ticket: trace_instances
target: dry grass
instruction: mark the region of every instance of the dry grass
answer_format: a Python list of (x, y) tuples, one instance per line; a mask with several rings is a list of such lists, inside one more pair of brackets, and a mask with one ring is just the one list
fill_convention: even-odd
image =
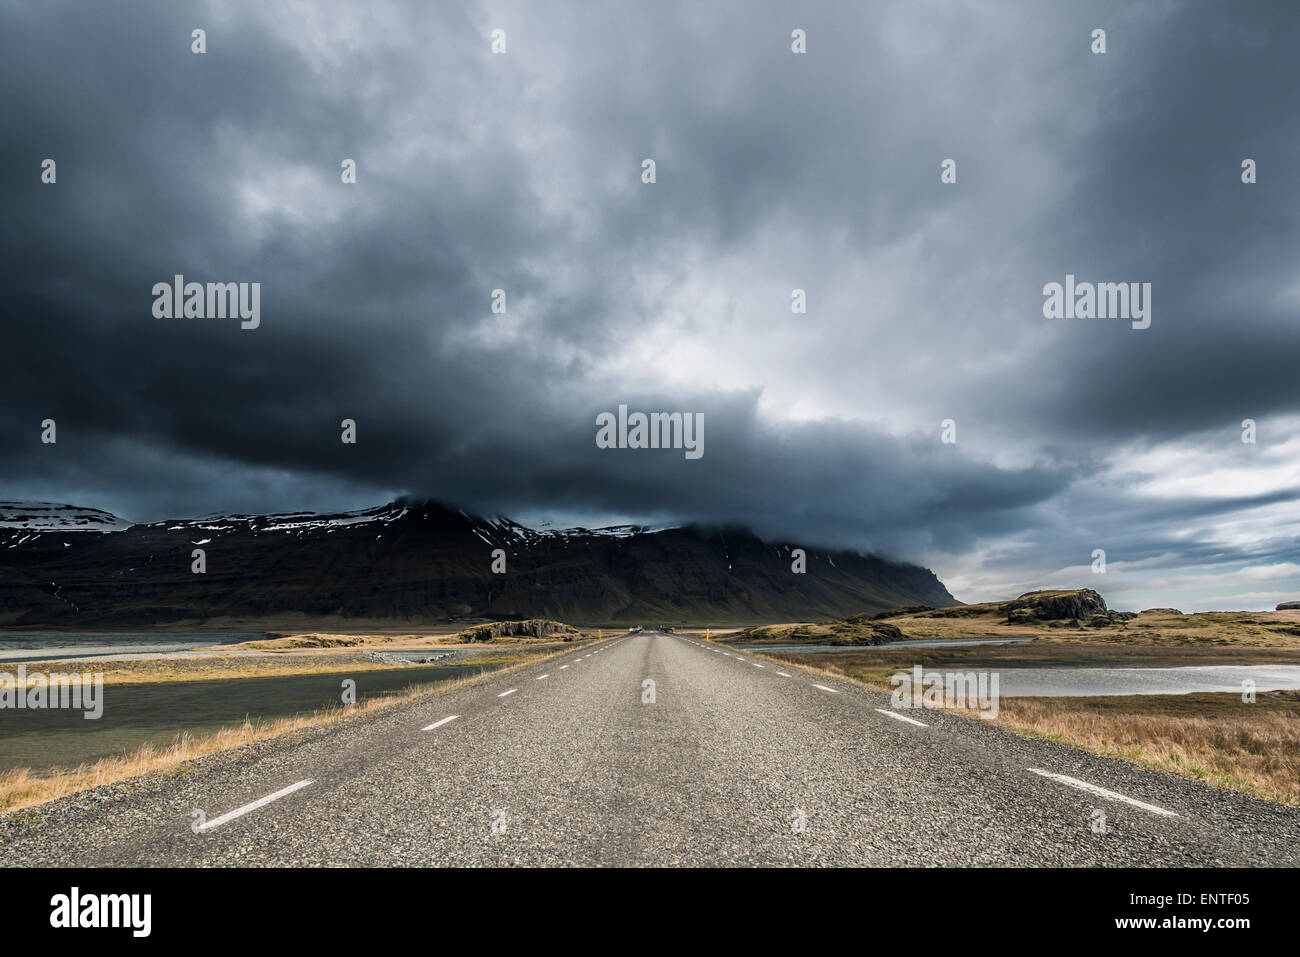
[(1241, 704), (1239, 696), (1227, 695), (1225, 699), (1235, 699), (1235, 716), (1126, 713), (1071, 699), (1004, 699), (995, 722), (1010, 729), (1150, 768), (1173, 772), (1282, 803), (1300, 806), (1300, 706), (1267, 708), (1265, 694), (1256, 705)]
[(882, 687), (865, 680), (847, 670), (832, 663), (821, 663), (819, 659), (840, 658), (839, 654), (796, 655), (784, 653), (767, 653), (752, 651), (747, 653), (778, 665), (790, 665), (808, 673), (836, 680), (840, 680), (872, 687)]
[[(163, 747), (147, 745), (130, 754), (109, 758), (72, 770), (36, 775), (24, 767), (0, 773), (0, 813), (37, 805), (80, 791), (155, 772), (173, 769), (183, 763), (206, 755), (247, 745), (313, 725), (330, 723), (343, 715), (339, 713), (284, 719), (267, 723), (245, 723), (242, 727), (222, 729), (214, 734), (197, 738), (182, 733), (171, 745)], [(370, 709), (377, 701), (354, 707), (356, 713)]]
[[(1007, 729), (1153, 769), (1175, 773), (1276, 802), (1300, 806), (1300, 691), (1262, 692), (1255, 703), (1242, 703), (1240, 694), (1134, 695), (1103, 697), (1001, 698), (999, 715), (990, 721)], [(834, 654), (841, 664), (822, 663), (830, 654), (795, 655), (780, 653), (756, 655), (780, 664), (791, 665), (808, 673), (890, 691), (888, 676), (898, 667), (842, 663), (850, 655)], [(956, 710), (963, 716), (980, 721), (977, 711)]]
[[(678, 628), (676, 633), (680, 635), (687, 635), (698, 638), (703, 639), (707, 631), (710, 640), (722, 639), (733, 635), (743, 630), (744, 626), (724, 626), (715, 627), (700, 627)], [(626, 634), (625, 630), (622, 634)]]
[(351, 720), (361, 715), (394, 707), (480, 683), (531, 664), (555, 657), (571, 649), (561, 649), (553, 653), (530, 655), (527, 660), (486, 673), (447, 681), (432, 687), (412, 686), (405, 691), (345, 707), (338, 707), (303, 715), (263, 722), (250, 722), (203, 736), (180, 735), (171, 744), (161, 747), (146, 745), (129, 754), (108, 758), (74, 769), (37, 775), (24, 767), (0, 773), (0, 814), (48, 802), (70, 794), (148, 774), (164, 772), (181, 773), (190, 760), (237, 748), (304, 729), (331, 725)]
[[(454, 643), (453, 635), (406, 634), (402, 635), (322, 633), (306, 633), (251, 640), (220, 647), (267, 652), (293, 651), (313, 649), (352, 649), (380, 645), (399, 645), (404, 648), (415, 648), (433, 645), (450, 645)], [(216, 650), (216, 645), (203, 650)]]
[(1300, 649), (1289, 647), (1226, 647), (1216, 644), (1171, 646), (1166, 644), (1106, 643), (1089, 638), (1065, 642), (1036, 641), (1026, 644), (988, 645), (953, 647), (866, 646), (828, 652), (770, 651), (763, 652), (799, 666), (827, 667), (833, 665), (850, 677), (886, 691), (891, 689), (890, 676), (919, 664), (928, 670), (992, 670), (1026, 668), (1113, 667), (1117, 668), (1271, 664), (1300, 666)]
[[(364, 649), (385, 646), (395, 649), (453, 648), (463, 647), (469, 642), (467, 635), (487, 625), (478, 625), (452, 633), (387, 634), (303, 633), (247, 641), (228, 646), (222, 646), (222, 650), (230, 648), (266, 652), (288, 652), (310, 650)], [(488, 645), (494, 647), (524, 646), (587, 638), (597, 638), (598, 631), (594, 629), (575, 629), (569, 633), (558, 632), (538, 637), (527, 635), (514, 635), (484, 640), (473, 640), (474, 646)]]
[[(994, 637), (1034, 637), (1040, 642), (1067, 645), (1094, 643), (1105, 645), (1158, 645), (1176, 648), (1191, 646), (1220, 646), (1233, 649), (1248, 648), (1300, 649), (1300, 612), (1212, 612), (1181, 615), (1169, 614), (1162, 610), (1149, 610), (1122, 625), (1105, 628), (1053, 628), (1045, 624), (1007, 624), (1004, 616), (991, 611), (950, 618), (904, 615), (886, 619), (911, 639), (948, 639)], [(975, 611), (977, 606), (967, 606), (967, 610)]]
[[(492, 640), (469, 646), (427, 635), (428, 641), (409, 641), (422, 636), (331, 636), (311, 635), (269, 640), (289, 642), (297, 638), (309, 639), (301, 645), (284, 644), (275, 654), (244, 655), (223, 653), (232, 648), (252, 647), (262, 642), (248, 642), (241, 645), (197, 650), (206, 653), (184, 656), (112, 660), (94, 659), (25, 661), (30, 675), (53, 672), (90, 672), (103, 675), (104, 685), (122, 685), (315, 675), (392, 670), (396, 668), (422, 669), (464, 665), (483, 666), (511, 663), (520, 657), (510, 651), (561, 643), (561, 639)], [(386, 661), (369, 657), (373, 645), (386, 645), (388, 651), (419, 650), (430, 648), (469, 653), (470, 657), (460, 657), (426, 664)], [(311, 639), (344, 638), (348, 644), (311, 643)], [(596, 640), (594, 635), (581, 634), (572, 640)], [(5, 666), (12, 672), (16, 665)]]
[(106, 686), (335, 674), (408, 669), (414, 673), (421, 670), (469, 665), (486, 667), (514, 662), (520, 655), (495, 654), (427, 664), (402, 664), (368, 659), (355, 655), (302, 655), (255, 657), (222, 655), (182, 658), (158, 658), (112, 661), (81, 660), (28, 662), (29, 685), (36, 673), (67, 672), (102, 674)]

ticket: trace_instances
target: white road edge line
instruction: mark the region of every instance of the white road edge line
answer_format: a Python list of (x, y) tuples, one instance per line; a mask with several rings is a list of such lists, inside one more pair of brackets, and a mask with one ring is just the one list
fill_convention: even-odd
[(818, 684), (814, 684), (813, 687), (817, 688), (824, 691), (831, 693), (840, 693), (834, 689)]
[(429, 725), (421, 729), (423, 731), (430, 731), (457, 719), (459, 715), (451, 715)]
[(1069, 776), (1062, 775), (1035, 768), (1027, 768), (1031, 772), (1069, 786), (1076, 788), (1103, 798), (1128, 804), (1158, 815), (1173, 817), (1180, 816), (1175, 812), (1161, 808), (1126, 796)]
[(517, 689), (511, 689), (497, 695), (498, 699), (509, 695), (514, 693), (519, 690)]
[(906, 722), (921, 727), (928, 727), (928, 725), (912, 718), (899, 714), (891, 710), (877, 708), (876, 711), (880, 713), (900, 721)]
[(260, 808), (276, 800), (299, 790), (313, 783), (312, 779), (298, 782), (272, 794), (257, 800), (199, 825), (197, 832), (202, 832), (213, 829), (243, 815)]

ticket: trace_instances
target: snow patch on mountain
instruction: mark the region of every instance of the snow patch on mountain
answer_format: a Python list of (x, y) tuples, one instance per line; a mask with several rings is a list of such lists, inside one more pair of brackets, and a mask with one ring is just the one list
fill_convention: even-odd
[(280, 532), (300, 534), (312, 530), (332, 530), (336, 528), (364, 524), (387, 524), (399, 520), (412, 510), (409, 506), (389, 504), (367, 509), (335, 513), (296, 512), (264, 514), (213, 514), (194, 519), (152, 523), (150, 527), (163, 527), (167, 530), (194, 530), (214, 533), (247, 532), (254, 534)]
[(0, 501), (0, 528), (11, 529), (20, 529), (35, 533), (88, 531), (93, 532), (108, 532), (121, 531), (131, 527), (133, 523), (103, 510), (57, 503), (34, 501)]
[[(360, 525), (386, 526), (410, 515), (430, 516), (419, 503), (395, 502), (371, 508), (331, 513), (301, 511), (265, 514), (211, 514), (192, 519), (175, 519), (147, 524), (147, 528), (189, 532), (204, 543), (224, 534), (301, 534)], [(98, 509), (44, 502), (0, 502), (0, 529), (14, 529), (14, 533), (5, 538), (10, 548), (47, 532), (86, 531), (113, 532), (129, 529), (135, 524)], [(590, 529), (583, 527), (560, 528), (548, 522), (527, 526), (502, 515), (484, 518), (458, 510), (479, 539), (492, 546), (532, 546), (548, 540), (552, 542), (594, 537), (624, 539), (680, 527), (675, 525), (645, 526), (626, 524)]]

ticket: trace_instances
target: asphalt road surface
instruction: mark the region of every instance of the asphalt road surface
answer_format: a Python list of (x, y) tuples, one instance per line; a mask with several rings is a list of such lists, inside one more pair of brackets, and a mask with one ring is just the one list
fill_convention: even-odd
[(889, 696), (683, 636), (645, 632), (596, 643), (478, 684), (300, 735), (201, 760), (186, 774), (108, 786), (0, 818), (0, 865), (650, 865), (1300, 865), (1300, 811), (1011, 734), (978, 721), (933, 711), (890, 712)]

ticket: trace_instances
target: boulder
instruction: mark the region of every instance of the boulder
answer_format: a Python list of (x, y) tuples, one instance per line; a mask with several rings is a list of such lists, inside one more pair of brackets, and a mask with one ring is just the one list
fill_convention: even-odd
[(1086, 619), (1095, 614), (1104, 614), (1108, 611), (1105, 601), (1096, 590), (1084, 588), (1070, 591), (1041, 591), (1026, 593), (1015, 600), (1004, 604), (1001, 608), (1010, 623), (1024, 623), (1068, 619)]

